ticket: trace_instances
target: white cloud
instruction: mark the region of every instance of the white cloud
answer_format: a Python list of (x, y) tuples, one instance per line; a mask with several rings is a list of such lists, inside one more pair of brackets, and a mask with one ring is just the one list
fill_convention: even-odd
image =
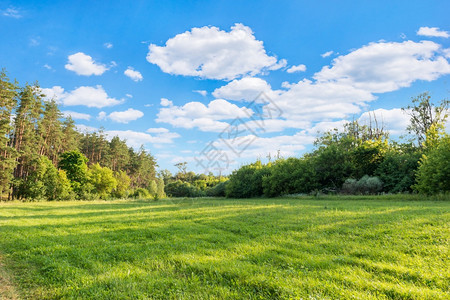
[(108, 49), (109, 49), (113, 48), (113, 44), (109, 42), (105, 42), (107, 43), (104, 43), (104, 47)]
[(159, 127), (161, 128), (151, 128), (147, 129), (147, 132), (150, 133), (167, 133), (170, 131), (166, 128)]
[(432, 81), (445, 74), (450, 74), (450, 64), (444, 57), (436, 55), (440, 49), (440, 45), (430, 41), (422, 41), (417, 43), (412, 41), (406, 41), (401, 43), (391, 42), (385, 42), (371, 43), (356, 50), (346, 55), (339, 56), (333, 60), (331, 67), (327, 66), (313, 76), (318, 82), (338, 82), (358, 89), (362, 89), (374, 93), (382, 93), (396, 90), (400, 88), (410, 86), (413, 81), (420, 80)]
[(135, 70), (131, 67), (128, 67), (124, 72), (125, 75), (130, 78), (134, 81), (136, 82), (144, 80), (142, 75), (139, 71)]
[(205, 97), (207, 95), (207, 91), (205, 90), (193, 90), (193, 92), (195, 92)]
[(442, 51), (443, 53), (446, 58), (450, 58), (450, 48), (446, 48), (448, 49), (443, 49)]
[(66, 94), (61, 86), (55, 86), (51, 88), (41, 88), (41, 90), (42, 94), (46, 95), (45, 101), (51, 100), (55, 100), (58, 104), (59, 103), (63, 102), (61, 101), (62, 99)]
[(133, 98), (133, 95), (131, 94), (126, 94), (125, 96), (129, 98)]
[(99, 112), (99, 113), (97, 117), (98, 120), (106, 120), (107, 118), (107, 113), (103, 111)]
[(65, 118), (70, 117), (75, 120), (79, 119), (82, 120), (90, 120), (91, 116), (91, 115), (83, 113), (76, 112), (70, 111), (61, 111)]
[(326, 52), (322, 54), (321, 53), (321, 57), (325, 58), (330, 56), (335, 52), (333, 51), (328, 51)]
[(165, 107), (169, 106), (173, 106), (173, 102), (165, 98), (161, 98), (160, 105), (161, 103), (161, 106)]
[(286, 70), (288, 73), (301, 72), (307, 71), (306, 70), (306, 66), (304, 64), (300, 64), (300, 65), (290, 67), (290, 68)]
[(44, 68), (48, 69), (49, 70), (53, 70), (53, 69), (50, 65), (46, 64), (44, 64)]
[(443, 31), (441, 30), (437, 27), (420, 27), (418, 31), (417, 30), (417, 35), (423, 36), (434, 37), (441, 37), (446, 38), (450, 37), (450, 35), (448, 31)]
[(179, 127), (188, 129), (197, 128), (202, 131), (211, 132), (216, 132), (225, 129), (228, 125), (228, 123), (219, 121), (222, 120), (229, 120), (237, 118), (246, 118), (253, 113), (250, 109), (245, 108), (241, 108), (222, 99), (212, 100), (207, 106), (199, 102), (190, 102), (182, 106), (172, 106), (160, 108), (156, 121), (170, 124), (175, 127)]
[(261, 41), (257, 41), (250, 28), (241, 24), (235, 24), (228, 33), (216, 27), (209, 27), (193, 28), (168, 40), (164, 46), (150, 45), (147, 60), (151, 63), (158, 65), (163, 72), (171, 74), (201, 77), (201, 78), (231, 80), (235, 78), (250, 74), (251, 75), (259, 74), (265, 70), (271, 70), (280, 68), (287, 63), (285, 60), (278, 62), (276, 57), (268, 56)]
[(3, 16), (10, 17), (18, 19), (22, 17), (22, 15), (20, 11), (16, 8), (11, 6), (11, 7), (8, 8), (4, 10), (0, 10), (0, 14)]
[(126, 143), (130, 146), (136, 148), (140, 147), (141, 145), (152, 144), (170, 144), (174, 142), (173, 139), (180, 137), (180, 135), (172, 132), (161, 134), (156, 135), (152, 135), (147, 133), (129, 130), (122, 131), (118, 130), (110, 130), (105, 132), (106, 136), (110, 139), (117, 135), (121, 139), (126, 140)]
[[(142, 145), (146, 145), (150, 144), (156, 147), (160, 144), (172, 144), (175, 138), (179, 138), (181, 136), (177, 133), (168, 131), (166, 132), (160, 132), (156, 134), (148, 134), (148, 133), (130, 130), (107, 130), (103, 132), (110, 141), (114, 136), (118, 136), (121, 139), (126, 141), (127, 145), (134, 148), (138, 148)], [(94, 132), (98, 131), (98, 128), (93, 127), (81, 124), (77, 124), (76, 127), (78, 131), (83, 132)]]
[(64, 65), (66, 69), (74, 72), (79, 75), (89, 76), (92, 75), (101, 75), (108, 69), (105, 65), (96, 63), (92, 58), (92, 57), (81, 52), (68, 56), (68, 64)]
[(378, 109), (369, 112), (365, 112), (359, 117), (358, 122), (364, 125), (381, 128), (388, 131), (391, 135), (398, 135), (406, 133), (406, 127), (408, 126), (410, 118), (408, 115), (399, 108), (395, 108), (393, 109)]
[[(248, 77), (237, 79), (215, 90), (212, 94), (217, 98), (240, 101), (252, 101), (260, 92), (264, 92), (272, 101), (265, 109), (282, 110), (281, 118), (265, 120), (265, 132), (282, 131), (287, 128), (294, 128), (306, 130), (318, 130), (311, 125), (320, 120), (323, 126), (359, 114), (366, 109), (368, 102), (373, 101), (377, 98), (374, 94), (392, 91), (411, 84), (414, 80), (433, 80), (442, 75), (450, 73), (450, 67), (446, 59), (438, 54), (441, 53), (440, 45), (426, 41), (418, 43), (407, 41), (402, 43), (390, 43), (382, 42), (370, 44), (334, 59), (331, 66), (324, 67), (321, 71), (315, 74), (313, 81), (305, 79), (295, 83), (282, 83), (284, 90), (272, 90), (271, 86), (263, 79)], [(195, 122), (201, 122), (204, 131), (218, 131), (225, 128), (223, 122), (214, 123), (217, 119), (206, 120), (202, 118)], [(176, 118), (178, 125), (187, 128), (195, 127), (192, 122), (181, 118)], [(256, 130), (257, 126), (250, 121), (247, 125)]]
[(215, 98), (221, 98), (229, 100), (242, 101), (253, 101), (261, 92), (266, 93), (269, 97), (273, 97), (273, 92), (270, 85), (264, 80), (259, 78), (250, 77), (246, 77), (241, 79), (237, 79), (232, 81), (226, 85), (216, 89), (212, 94)]
[(113, 112), (108, 115), (108, 118), (116, 122), (120, 123), (124, 123), (126, 124), (130, 122), (138, 119), (144, 116), (144, 113), (138, 110), (137, 110), (130, 108), (128, 110), (124, 111), (117, 111)]
[(101, 85), (97, 85), (96, 87), (84, 86), (78, 88), (70, 92), (65, 92), (63, 88), (59, 86), (55, 86), (51, 88), (43, 88), (42, 91), (47, 97), (47, 99), (54, 99), (66, 106), (70, 106), (83, 105), (89, 107), (95, 107), (100, 108), (109, 106), (113, 106), (119, 104), (123, 102), (123, 100), (118, 100), (114, 98), (109, 98), (107, 94)]

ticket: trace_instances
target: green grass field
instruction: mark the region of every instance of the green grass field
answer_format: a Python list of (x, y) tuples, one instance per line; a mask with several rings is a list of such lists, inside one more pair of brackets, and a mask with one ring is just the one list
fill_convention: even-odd
[(7, 282), (12, 287), (3, 291), (4, 295), (12, 290), (18, 299), (450, 299), (449, 282), (450, 201), (400, 201), (398, 196), (393, 198), (336, 197), (328, 198), (226, 200), (208, 199), (162, 200), (158, 202), (128, 201), (0, 203), (0, 284)]

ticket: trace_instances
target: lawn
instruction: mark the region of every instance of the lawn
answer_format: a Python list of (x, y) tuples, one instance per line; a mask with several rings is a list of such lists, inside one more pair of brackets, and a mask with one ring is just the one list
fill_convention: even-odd
[(215, 199), (196, 199), (148, 201), (124, 201), (9, 203), (0, 203), (0, 283), (8, 281), (19, 299), (350, 299), (450, 299), (449, 282), (450, 201), (406, 201), (399, 198), (335, 197), (331, 198), (300, 198), (235, 200)]

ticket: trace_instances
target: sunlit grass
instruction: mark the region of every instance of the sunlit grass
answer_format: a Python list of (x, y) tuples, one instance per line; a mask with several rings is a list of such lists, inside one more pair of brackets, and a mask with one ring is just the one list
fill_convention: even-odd
[(153, 202), (138, 201), (7, 203), (0, 204), (0, 256), (21, 298), (46, 299), (146, 299), (150, 298), (171, 299), (257, 299), (261, 298), (308, 299), (449, 299), (449, 275), (450, 201), (407, 201), (395, 195), (395, 198), (339, 197), (326, 198), (229, 200), (215, 199), (182, 199)]

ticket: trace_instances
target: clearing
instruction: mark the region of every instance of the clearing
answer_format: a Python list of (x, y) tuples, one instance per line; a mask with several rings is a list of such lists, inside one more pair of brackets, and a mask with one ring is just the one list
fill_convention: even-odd
[(21, 203), (0, 203), (0, 257), (3, 265), (0, 275), (11, 287), (3, 293), (14, 291), (19, 299), (295, 299), (448, 299), (450, 276), (449, 266), (450, 214), (450, 201), (405, 201), (398, 197), (327, 197), (318, 199), (308, 198), (252, 199), (240, 200), (218, 199), (188, 199), (152, 201), (85, 201)]

